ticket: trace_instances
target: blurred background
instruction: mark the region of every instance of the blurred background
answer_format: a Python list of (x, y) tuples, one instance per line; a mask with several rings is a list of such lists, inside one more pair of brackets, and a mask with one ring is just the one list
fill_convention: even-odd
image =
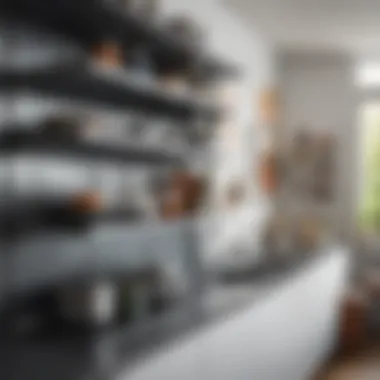
[(0, 7), (0, 379), (129, 379), (133, 380), (182, 379), (293, 380), (379, 378), (380, 287), (379, 256), (380, 206), (380, 77), (379, 4), (373, 1), (219, 0), (1, 0)]

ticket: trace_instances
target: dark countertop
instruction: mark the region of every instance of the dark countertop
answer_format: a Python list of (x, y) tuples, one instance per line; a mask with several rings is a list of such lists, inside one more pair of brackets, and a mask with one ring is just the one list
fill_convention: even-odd
[(72, 339), (56, 341), (32, 342), (0, 342), (0, 380), (25, 380), (29, 379), (48, 380), (95, 380), (99, 379), (112, 380), (119, 374), (128, 370), (128, 368), (161, 347), (192, 332), (205, 328), (209, 325), (251, 306), (255, 301), (273, 291), (287, 278), (292, 276), (315, 258), (318, 254), (311, 257), (300, 257), (290, 260), (265, 265), (247, 272), (240, 277), (231, 274), (209, 284), (201, 296), (191, 300), (187, 300), (173, 309), (152, 320), (143, 321), (131, 327), (95, 336), (90, 339)]

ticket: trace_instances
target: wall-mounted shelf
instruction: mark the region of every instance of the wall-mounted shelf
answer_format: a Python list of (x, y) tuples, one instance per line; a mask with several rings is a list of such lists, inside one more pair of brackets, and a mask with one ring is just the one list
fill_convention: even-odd
[(212, 120), (218, 116), (219, 112), (218, 108), (187, 96), (170, 93), (148, 83), (143, 83), (128, 75), (115, 71), (95, 69), (53, 67), (27, 70), (13, 70), (9, 68), (0, 69), (0, 92), (17, 91), (22, 92), (29, 91), (45, 95), (92, 103), (96, 103), (121, 110), (130, 109), (135, 112), (146, 113), (150, 115), (182, 120), (194, 118), (201, 118)]
[(69, 281), (73, 279), (90, 277), (102, 273), (103, 275), (116, 276), (154, 265), (183, 265), (186, 260), (185, 256), (189, 248), (183, 240), (183, 235), (188, 229), (192, 229), (199, 223), (195, 219), (168, 223), (161, 223), (139, 224), (135, 226), (99, 226), (92, 231), (85, 235), (76, 235), (61, 233), (42, 234), (18, 239), (7, 248), (7, 267), (12, 273), (9, 285), (9, 291), (19, 293), (31, 292), (47, 286)]
[(237, 76), (238, 70), (230, 65), (221, 62), (211, 57), (206, 57), (181, 43), (157, 26), (140, 19), (117, 6), (107, 5), (107, 1), (93, 0), (51, 0), (47, 1), (33, 0), (7, 0), (1, 2), (0, 9), (2, 13), (20, 21), (24, 21), (35, 27), (46, 29), (50, 32), (65, 36), (86, 47), (90, 47), (102, 41), (112, 39), (127, 48), (143, 43), (147, 47), (157, 72), (162, 73), (184, 71), (191, 67), (199, 77), (204, 79), (223, 76)]
[(180, 158), (163, 151), (142, 149), (141, 148), (128, 146), (124, 147), (101, 145), (98, 143), (92, 143), (49, 139), (35, 132), (12, 129), (5, 132), (0, 136), (0, 156), (15, 154), (31, 154), (41, 156), (49, 155), (63, 157), (110, 162), (125, 164), (129, 164), (162, 165), (167, 165), (169, 164), (178, 165), (182, 162)]

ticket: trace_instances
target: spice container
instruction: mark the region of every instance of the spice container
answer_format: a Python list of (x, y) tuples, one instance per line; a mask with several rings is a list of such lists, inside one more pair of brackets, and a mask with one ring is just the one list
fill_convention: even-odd
[(113, 68), (122, 66), (123, 62), (123, 55), (122, 50), (118, 43), (114, 41), (110, 40), (109, 41), (105, 40), (99, 44), (94, 47), (92, 52), (92, 56), (96, 63), (100, 64), (108, 68)]

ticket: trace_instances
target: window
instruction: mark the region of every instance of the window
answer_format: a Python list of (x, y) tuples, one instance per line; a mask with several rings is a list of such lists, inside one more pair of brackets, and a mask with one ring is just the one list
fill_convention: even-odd
[(380, 62), (366, 62), (361, 64), (360, 64), (357, 70), (356, 75), (356, 83), (359, 87), (364, 88), (380, 87)]
[(369, 104), (363, 107), (361, 116), (362, 152), (361, 188), (360, 207), (360, 226), (362, 231), (379, 234), (380, 230), (380, 101), (379, 103)]

